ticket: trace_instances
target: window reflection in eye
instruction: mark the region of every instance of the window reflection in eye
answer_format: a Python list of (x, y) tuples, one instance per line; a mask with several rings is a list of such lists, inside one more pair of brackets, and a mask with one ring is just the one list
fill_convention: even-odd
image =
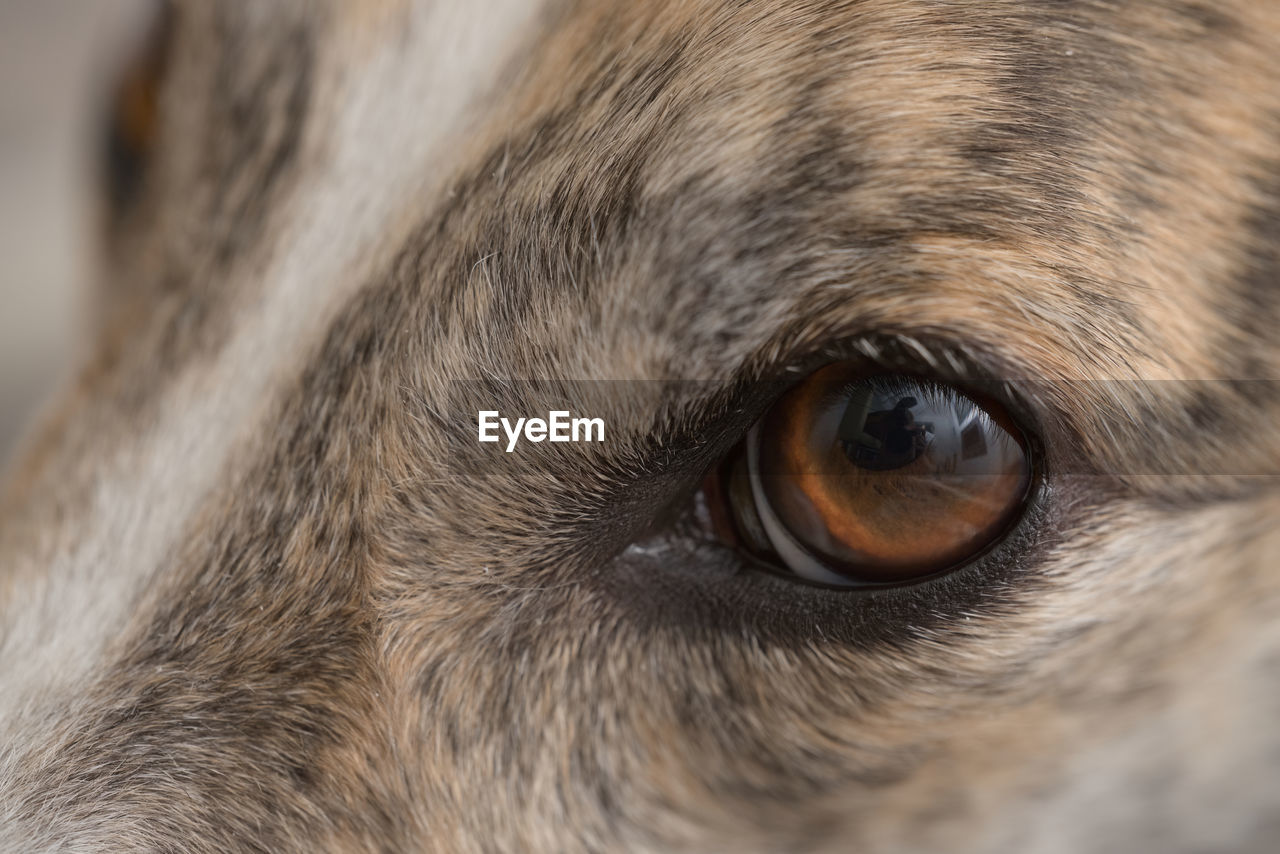
[(722, 471), (723, 488), (736, 541), (751, 555), (808, 581), (844, 585), (898, 583), (925, 577), (963, 563), (993, 543), (1016, 521), (1030, 487), (1032, 470), (1029, 452), (1018, 428), (998, 404), (978, 400), (950, 385), (902, 375), (868, 375), (862, 367), (840, 362), (819, 371), (779, 400), (750, 433), (743, 449)]
[(888, 471), (902, 468), (927, 454), (939, 471), (958, 473), (993, 473), (1003, 468), (1004, 458), (1022, 454), (1013, 435), (992, 429), (989, 415), (970, 398), (957, 393), (931, 389), (922, 400), (910, 385), (903, 389), (872, 387), (868, 384), (859, 384), (848, 391), (837, 434), (841, 447), (851, 462), (860, 468), (872, 471)]

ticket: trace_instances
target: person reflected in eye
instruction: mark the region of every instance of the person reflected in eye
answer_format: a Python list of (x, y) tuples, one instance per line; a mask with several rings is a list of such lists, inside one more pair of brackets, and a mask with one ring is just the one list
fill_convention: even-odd
[(870, 412), (866, 417), (864, 432), (880, 443), (879, 462), (886, 467), (899, 467), (915, 460), (922, 454), (927, 446), (927, 426), (916, 422), (913, 409), (920, 404), (914, 396), (904, 396), (898, 400), (891, 409)]

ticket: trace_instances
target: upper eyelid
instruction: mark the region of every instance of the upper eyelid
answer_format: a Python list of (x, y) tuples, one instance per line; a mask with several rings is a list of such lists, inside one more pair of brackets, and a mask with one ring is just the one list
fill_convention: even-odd
[(1026, 376), (1027, 371), (1017, 371), (1009, 361), (986, 348), (950, 340), (939, 335), (904, 332), (868, 332), (836, 338), (821, 347), (813, 347), (784, 361), (771, 376), (782, 391), (800, 381), (823, 365), (851, 358), (862, 359), (886, 373), (900, 372), (950, 384), (997, 399), (1012, 415), (1024, 430), (1041, 438), (1047, 433), (1050, 424), (1063, 422), (1067, 414), (1057, 411), (1048, 400), (1036, 393), (1037, 378)]

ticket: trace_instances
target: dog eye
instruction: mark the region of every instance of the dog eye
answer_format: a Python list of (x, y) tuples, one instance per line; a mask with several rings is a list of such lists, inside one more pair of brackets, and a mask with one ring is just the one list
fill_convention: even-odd
[(991, 546), (1015, 524), (1030, 492), (1034, 466), (1026, 439), (1002, 407), (945, 384), (904, 375), (869, 375), (863, 366), (839, 362), (818, 371), (779, 399), (708, 482), (706, 492), (712, 525), (719, 537), (772, 569), (813, 583), (844, 586), (897, 584), (918, 580), (962, 565)]

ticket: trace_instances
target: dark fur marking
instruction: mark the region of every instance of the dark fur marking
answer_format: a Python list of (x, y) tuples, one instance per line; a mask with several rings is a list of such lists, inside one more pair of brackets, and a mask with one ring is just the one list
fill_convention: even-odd
[[(203, 104), (196, 156), (201, 184), (208, 192), (190, 195), (189, 176), (169, 184), (157, 181), (145, 188), (150, 197), (138, 200), (137, 215), (112, 227), (164, 235), (168, 243), (151, 250), (165, 258), (164, 268), (140, 282), (130, 270), (124, 291), (141, 304), (134, 310), (150, 315), (149, 326), (158, 331), (149, 342), (151, 363), (169, 366), (162, 376), (172, 376), (172, 367), (192, 354), (213, 349), (229, 335), (231, 304), (225, 275), (230, 266), (251, 262), (262, 247), (263, 236), (271, 234), (270, 224), (297, 171), (312, 101), (317, 31), (323, 27), (323, 17), (271, 22), (281, 30), (270, 37), (271, 52), (264, 51), (263, 34), (233, 6), (213, 9), (212, 33), (179, 10), (173, 14), (173, 54), (181, 55), (193, 40), (214, 40), (218, 51), (215, 65), (198, 84), (206, 89), (198, 97), (180, 89), (175, 93)], [(177, 143), (161, 136), (157, 166)], [(136, 346), (133, 333), (125, 332), (123, 345)], [(172, 221), (156, 220), (164, 210)]]
[(238, 32), (246, 23), (222, 14), (217, 22), (224, 31), (217, 39), (224, 47), (213, 81), (209, 121), (215, 132), (204, 154), (205, 168), (211, 175), (210, 184), (223, 190), (215, 197), (205, 218), (213, 227), (214, 263), (223, 266), (245, 252), (245, 245), (261, 234), (277, 187), (298, 155), (312, 93), (315, 22), (299, 22), (273, 41), (274, 48), (268, 61), (249, 64), (238, 48), (254, 42), (250, 34)]
[(141, 54), (117, 84), (102, 153), (106, 193), (113, 222), (127, 216), (137, 202), (149, 173), (149, 168), (154, 146), (156, 97), (170, 59), (170, 48), (174, 30), (173, 9), (164, 3), (146, 36)]
[(1205, 37), (1234, 38), (1240, 30), (1240, 22), (1227, 12), (1208, 3), (1196, 2), (1186, 2), (1174, 5), (1175, 11), (1194, 24), (1199, 32), (1195, 34)]
[[(1252, 209), (1245, 225), (1246, 270), (1227, 292), (1230, 302), (1222, 307), (1225, 316), (1236, 320), (1248, 338), (1255, 343), (1254, 350), (1244, 353), (1235, 369), (1241, 378), (1275, 378), (1272, 373), (1276, 367), (1273, 361), (1269, 364), (1264, 360), (1271, 358), (1280, 324), (1280, 159), (1269, 164), (1265, 174), (1269, 177), (1259, 186), (1259, 194), (1263, 201)], [(1232, 353), (1237, 348), (1223, 347), (1221, 352)], [(1280, 127), (1280, 116), (1272, 125)]]
[[(338, 420), (379, 349), (376, 335), (352, 333), (341, 323), (301, 382), (289, 426), (272, 452), (273, 459), (248, 475), (262, 487), (236, 492), (247, 499), (218, 509), (229, 518), (214, 528), (225, 535), (211, 544), (192, 536), (188, 554), (173, 556), (174, 567), (185, 567), (147, 626), (135, 636), (113, 673), (103, 675), (104, 694), (113, 699), (64, 746), (57, 767), (97, 769), (100, 778), (77, 781), (127, 800), (148, 793), (159, 800), (201, 793), (214, 834), (201, 842), (218, 850), (279, 850), (290, 846), (277, 827), (292, 833), (313, 823), (292, 801), (271, 795), (273, 786), (304, 791), (309, 799), (327, 802), (326, 812), (335, 825), (367, 822), (381, 815), (387, 822), (377, 833), (392, 840), (394, 823), (374, 801), (358, 806), (358, 819), (315, 765), (329, 751), (363, 728), (372, 630), (363, 607), (367, 541), (359, 516), (368, 499), (338, 462), (351, 456), (339, 444), (356, 441), (366, 432), (338, 430)], [(312, 525), (308, 556), (327, 556), (327, 567), (306, 566), (307, 589), (298, 589), (287, 555), (291, 542)], [(230, 799), (261, 818), (259, 827), (220, 823), (221, 804)], [(237, 753), (249, 754), (256, 778), (249, 780), (223, 775), (224, 763)], [(312, 495), (345, 491), (345, 516), (311, 503)], [(246, 615), (251, 615), (253, 630), (238, 647), (211, 642), (244, 634)]]

